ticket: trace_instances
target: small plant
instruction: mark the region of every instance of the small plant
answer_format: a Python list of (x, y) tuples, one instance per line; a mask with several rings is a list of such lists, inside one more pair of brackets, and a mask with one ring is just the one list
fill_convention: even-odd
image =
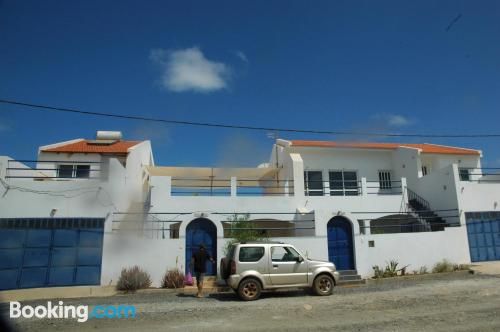
[(445, 259), (435, 264), (432, 270), (433, 273), (438, 273), (451, 272), (455, 271), (454, 265), (447, 260)]
[(395, 260), (391, 260), (391, 261), (387, 263), (386, 267), (382, 269), (380, 266), (376, 265), (371, 268), (374, 270), (374, 277), (372, 278), (383, 278), (394, 277), (398, 275), (398, 272), (401, 272), (403, 276), (404, 275), (406, 270), (407, 266), (406, 266), (401, 269), (397, 268), (399, 263)]
[(185, 286), (184, 283), (184, 275), (180, 270), (176, 269), (169, 269), (165, 274), (162, 279), (161, 287), (164, 288), (182, 288)]
[(374, 277), (372, 278), (383, 278), (384, 276), (384, 274), (383, 269), (382, 269), (377, 265), (373, 266), (372, 268), (374, 271)]
[(118, 280), (116, 288), (120, 290), (128, 292), (137, 290), (138, 289), (142, 289), (150, 287), (152, 283), (151, 279), (149, 274), (137, 266), (134, 266), (130, 268), (123, 268), (120, 276)]
[(397, 266), (398, 266), (398, 262), (395, 260), (391, 260), (386, 267), (384, 273), (384, 277), (393, 277), (397, 276), (398, 271)]

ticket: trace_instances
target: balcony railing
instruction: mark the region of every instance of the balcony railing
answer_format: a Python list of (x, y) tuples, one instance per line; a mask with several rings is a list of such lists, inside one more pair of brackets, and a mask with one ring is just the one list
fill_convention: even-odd
[(500, 168), (471, 168), (459, 167), (459, 180), (465, 182), (488, 183), (500, 183)]
[(351, 196), (372, 195), (402, 195), (403, 181), (378, 180), (374, 181), (363, 179), (361, 180), (328, 181), (310, 180), (305, 182), (305, 196)]
[(84, 179), (94, 179), (101, 178), (102, 174), (101, 162), (87, 161), (72, 161), (60, 160), (56, 161), (20, 160), (15, 160), (9, 159), (7, 163), (5, 179), (30, 179), (42, 181), (43, 180), (61, 180)]
[(171, 177), (171, 195), (174, 196), (289, 196), (293, 195), (293, 180), (259, 179), (237, 179), (236, 177), (223, 179), (219, 178), (197, 178)]

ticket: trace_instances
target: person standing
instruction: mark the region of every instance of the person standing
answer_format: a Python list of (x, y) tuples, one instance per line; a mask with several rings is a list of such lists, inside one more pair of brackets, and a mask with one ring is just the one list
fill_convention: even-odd
[(212, 263), (214, 260), (206, 250), (204, 244), (201, 244), (198, 251), (194, 253), (191, 259), (191, 267), (194, 267), (194, 272), (196, 280), (198, 290), (197, 295), (198, 299), (203, 297), (203, 281), (206, 270), (206, 264), (209, 259)]

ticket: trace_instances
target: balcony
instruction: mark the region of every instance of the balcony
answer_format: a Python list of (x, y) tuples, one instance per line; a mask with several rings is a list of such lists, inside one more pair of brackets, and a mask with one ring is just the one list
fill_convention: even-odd
[(84, 180), (101, 179), (102, 175), (102, 163), (94, 161), (73, 161), (61, 160), (57, 161), (51, 160), (44, 161), (34, 160), (20, 160), (6, 159), (5, 178), (7, 181), (18, 180), (53, 181)]
[(170, 167), (148, 167), (147, 170), (151, 177), (152, 187), (161, 186), (164, 190), (163, 194), (170, 196), (175, 196), (230, 197), (241, 196), (245, 197), (252, 196), (284, 196), (286, 197), (294, 195), (294, 181), (290, 179), (286, 179), (280, 178), (280, 169), (274, 168), (198, 168), (188, 167), (184, 168)]

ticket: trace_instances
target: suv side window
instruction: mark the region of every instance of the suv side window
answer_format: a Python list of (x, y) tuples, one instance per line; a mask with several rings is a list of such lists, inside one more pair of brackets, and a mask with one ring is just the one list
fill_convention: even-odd
[(258, 246), (260, 247), (240, 247), (239, 254), (239, 261), (242, 262), (256, 262), (260, 260), (264, 255), (264, 247)]
[(299, 254), (294, 249), (290, 247), (279, 246), (275, 246), (271, 248), (271, 258), (273, 262), (285, 262), (296, 261), (299, 256)]

